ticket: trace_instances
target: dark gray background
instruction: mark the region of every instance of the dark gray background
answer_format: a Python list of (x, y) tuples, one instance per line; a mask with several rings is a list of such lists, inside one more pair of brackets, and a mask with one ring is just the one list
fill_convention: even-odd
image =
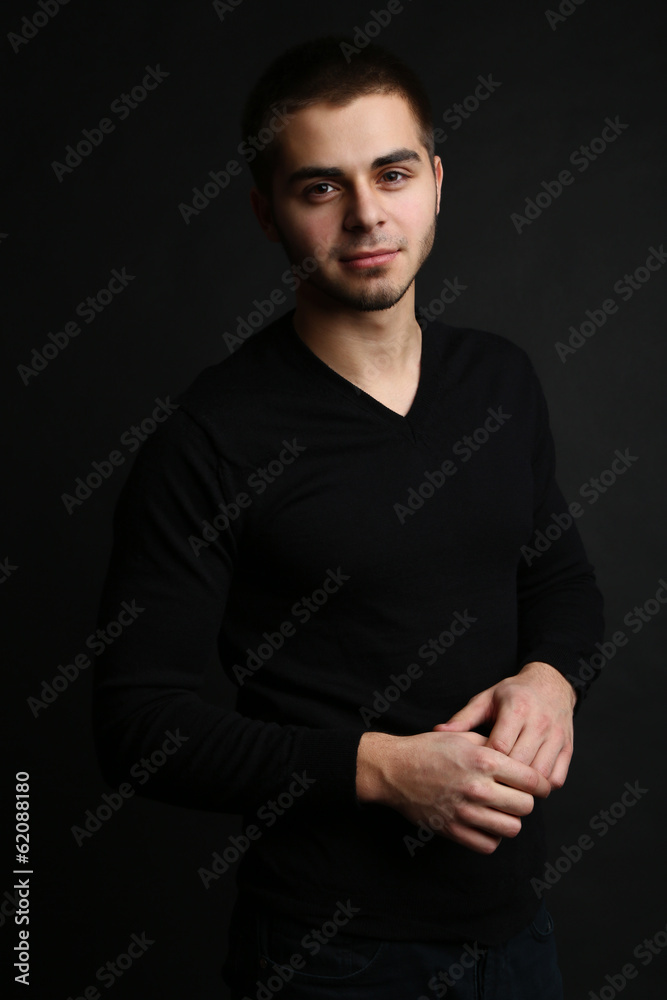
[[(91, 632), (111, 541), (111, 514), (131, 457), (70, 515), (60, 498), (118, 445), (122, 432), (151, 414), (156, 397), (175, 396), (204, 366), (226, 357), (223, 335), (275, 288), (285, 289), (283, 252), (265, 240), (250, 210), (248, 167), (187, 226), (177, 207), (238, 153), (240, 107), (259, 70), (287, 45), (322, 33), (355, 30), (386, 4), (244, 1), (221, 20), (212, 4), (81, 3), (72, 0), (17, 52), (3, 39), (6, 180), (0, 225), (5, 314), (6, 501), (0, 556), (16, 567), (0, 588), (7, 621), (4, 644), (11, 673), (4, 737), (2, 794), (11, 820), (14, 772), (31, 771), (34, 868), (31, 929), (34, 985), (17, 996), (77, 997), (94, 982), (97, 968), (124, 951), (133, 931), (156, 941), (113, 987), (113, 998), (226, 997), (218, 977), (234, 890), (232, 873), (204, 889), (196, 872), (240, 825), (236, 817), (181, 810), (134, 796), (79, 848), (70, 832), (109, 790), (98, 772), (90, 736), (90, 669), (35, 718), (26, 701), (84, 646)], [(631, 639), (610, 661), (577, 719), (575, 755), (566, 787), (548, 800), (552, 862), (635, 780), (649, 791), (548, 892), (546, 899), (556, 921), (568, 999), (597, 994), (627, 961), (639, 970), (623, 991), (627, 1000), (659, 997), (667, 976), (667, 953), (642, 966), (632, 950), (667, 927), (664, 848), (664, 611), (633, 635), (623, 616), (653, 596), (667, 571), (663, 513), (665, 273), (658, 271), (626, 303), (613, 291), (614, 282), (637, 269), (665, 238), (663, 5), (586, 0), (552, 30), (542, 4), (408, 2), (376, 39), (401, 54), (421, 73), (430, 91), (436, 125), (445, 129), (443, 203), (436, 246), (418, 281), (417, 304), (428, 305), (448, 277), (468, 286), (444, 320), (501, 332), (529, 351), (544, 385), (557, 446), (559, 484), (570, 501), (626, 447), (638, 459), (577, 523), (606, 600), (607, 636), (623, 628)], [(125, 267), (136, 279), (39, 374), (23, 385), (17, 369), (75, 314), (76, 304), (107, 284), (112, 269)], [(519, 235), (509, 217), (568, 166), (576, 180)], [(51, 164), (107, 115), (116, 129), (59, 184)], [(611, 296), (620, 309), (564, 364), (554, 345)], [(158, 65), (170, 74), (124, 122), (108, 111), (112, 101), (141, 82), (146, 67)], [(583, 174), (567, 162), (572, 151), (600, 135), (607, 115), (629, 126)], [(489, 74), (502, 85), (456, 131), (443, 122), (443, 114)], [(3, 32), (16, 32), (40, 8), (28, 1), (3, 5)], [(211, 665), (210, 695), (232, 705), (233, 692)], [(3, 841), (0, 893), (12, 887), (13, 851)], [(9, 902), (0, 916), (0, 938), (17, 943)], [(2, 971), (3, 985), (14, 986), (10, 960)]]

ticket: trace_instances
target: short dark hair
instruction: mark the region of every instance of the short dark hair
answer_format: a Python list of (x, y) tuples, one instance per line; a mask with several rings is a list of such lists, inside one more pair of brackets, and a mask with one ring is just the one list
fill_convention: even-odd
[[(360, 50), (349, 36), (326, 36), (293, 46), (273, 61), (258, 80), (247, 98), (242, 115), (241, 124), (244, 140), (259, 136), (276, 112), (290, 113), (321, 102), (342, 107), (358, 97), (375, 93), (398, 94), (406, 99), (418, 124), (420, 140), (427, 151), (433, 168), (435, 148), (431, 104), (424, 86), (414, 71), (395, 54), (373, 43)], [(280, 132), (259, 151), (260, 142), (253, 146), (253, 158), (248, 160), (255, 185), (268, 197), (271, 193), (271, 178), (275, 165)]]

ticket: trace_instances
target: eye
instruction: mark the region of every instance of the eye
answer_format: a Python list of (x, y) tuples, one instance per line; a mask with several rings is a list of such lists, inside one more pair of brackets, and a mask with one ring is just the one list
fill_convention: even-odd
[(314, 195), (326, 195), (330, 191), (320, 190), (324, 188), (329, 188), (333, 190), (333, 186), (328, 182), (318, 182), (318, 183), (307, 189), (305, 193), (307, 196)]
[(407, 177), (407, 175), (400, 171), (396, 170), (391, 170), (386, 172), (382, 175), (383, 179), (387, 179), (389, 184), (394, 184)]

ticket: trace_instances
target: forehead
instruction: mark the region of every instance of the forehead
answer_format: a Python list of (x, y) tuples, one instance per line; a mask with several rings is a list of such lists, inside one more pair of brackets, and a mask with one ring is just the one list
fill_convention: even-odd
[(399, 94), (373, 94), (360, 97), (341, 107), (322, 102), (296, 112), (280, 135), (277, 151), (276, 174), (285, 177), (298, 168), (311, 164), (334, 166), (346, 169), (356, 169), (370, 165), (372, 161), (394, 148), (407, 147), (423, 152), (418, 123), (407, 100)]

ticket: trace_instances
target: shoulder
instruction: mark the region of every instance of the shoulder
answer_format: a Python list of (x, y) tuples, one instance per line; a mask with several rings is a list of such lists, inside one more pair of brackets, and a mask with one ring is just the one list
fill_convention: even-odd
[(286, 335), (289, 318), (289, 314), (279, 318), (241, 343), (229, 356), (203, 370), (178, 397), (180, 405), (194, 416), (220, 410), (231, 405), (236, 411), (240, 405), (251, 406), (252, 402), (276, 385), (281, 375), (281, 360), (282, 352), (280, 346)]
[(280, 346), (285, 329), (284, 316), (251, 336), (228, 357), (202, 370), (185, 388), (166, 398), (165, 416), (156, 429), (137, 451), (133, 479), (158, 474), (163, 475), (165, 469), (173, 469), (186, 478), (192, 474), (209, 478), (219, 474), (221, 462), (229, 463), (242, 458), (251, 439), (261, 440), (274, 432), (267, 415), (271, 398), (289, 391), (289, 375)]
[(532, 360), (526, 350), (506, 336), (496, 332), (476, 328), (452, 326), (436, 319), (425, 328), (424, 336), (432, 338), (440, 365), (456, 378), (474, 373), (478, 375), (502, 373), (505, 379), (523, 382), (536, 377)]
[(245, 438), (263, 414), (269, 411), (273, 402), (293, 390), (293, 374), (285, 358), (284, 343), (289, 334), (290, 313), (274, 321), (247, 339), (227, 357), (201, 371), (191, 383), (175, 397), (182, 420), (196, 425), (217, 451), (223, 439), (229, 444)]

